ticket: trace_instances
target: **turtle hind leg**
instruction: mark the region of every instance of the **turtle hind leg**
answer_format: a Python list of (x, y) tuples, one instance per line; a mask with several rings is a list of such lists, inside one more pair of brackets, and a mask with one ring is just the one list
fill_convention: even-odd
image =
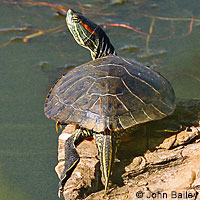
[(84, 129), (76, 129), (74, 133), (66, 140), (64, 145), (65, 147), (65, 158), (64, 169), (60, 178), (59, 186), (58, 197), (61, 197), (64, 189), (64, 186), (67, 181), (71, 176), (73, 172), (80, 160), (80, 158), (77, 151), (76, 150), (76, 146), (82, 142), (85, 139), (92, 136), (92, 132)]
[(107, 192), (108, 186), (109, 181), (112, 170), (112, 168), (117, 150), (118, 145), (121, 139), (114, 137), (112, 132), (108, 130), (104, 131), (106, 132), (100, 133), (96, 133), (94, 134), (96, 142), (97, 147), (99, 152), (100, 161), (101, 165), (101, 170), (102, 170), (105, 182), (105, 192)]

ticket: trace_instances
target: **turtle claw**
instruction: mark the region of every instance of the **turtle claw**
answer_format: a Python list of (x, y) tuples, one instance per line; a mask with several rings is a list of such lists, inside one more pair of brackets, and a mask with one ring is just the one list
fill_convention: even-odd
[(63, 194), (63, 192), (60, 188), (58, 191), (58, 194), (57, 194), (60, 199)]
[(56, 121), (56, 131), (58, 134), (59, 128), (62, 128), (62, 126), (60, 122), (58, 121)]

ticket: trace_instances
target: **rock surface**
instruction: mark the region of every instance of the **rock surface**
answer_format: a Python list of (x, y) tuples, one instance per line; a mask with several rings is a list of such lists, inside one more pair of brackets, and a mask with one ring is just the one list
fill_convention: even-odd
[[(200, 199), (200, 195), (197, 194), (200, 192), (200, 127), (192, 127), (177, 134), (166, 137), (159, 144), (160, 136), (156, 136), (156, 138), (146, 137), (141, 132), (137, 138), (137, 133), (132, 137), (133, 141), (127, 141), (122, 144), (117, 156), (118, 158), (115, 165), (111, 179), (112, 183), (109, 192), (105, 195), (104, 190), (104, 186), (102, 185), (100, 168), (98, 159), (96, 158), (97, 150), (94, 141), (85, 141), (80, 144), (77, 149), (81, 158), (79, 163), (65, 186), (64, 197), (66, 200), (73, 199), (97, 200), (101, 199), (117, 200), (152, 199)], [(63, 146), (65, 139), (65, 134), (73, 133), (75, 127), (71, 125), (67, 125), (59, 138), (58, 157), (59, 164), (55, 167), (59, 177), (63, 169), (64, 150)], [(148, 147), (144, 148), (146, 144), (150, 143), (149, 141), (154, 142), (151, 149)], [(129, 154), (130, 150), (130, 146), (137, 153), (134, 155)]]

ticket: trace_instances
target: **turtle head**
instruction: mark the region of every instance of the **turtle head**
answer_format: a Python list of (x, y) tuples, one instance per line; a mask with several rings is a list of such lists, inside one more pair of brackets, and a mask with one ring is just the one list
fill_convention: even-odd
[(67, 13), (66, 20), (67, 25), (74, 38), (78, 44), (90, 50), (91, 54), (91, 56), (93, 60), (97, 58), (103, 57), (110, 54), (116, 55), (114, 48), (110, 42), (109, 38), (100, 26), (94, 23), (90, 20), (84, 16), (82, 14), (71, 9), (69, 9)]

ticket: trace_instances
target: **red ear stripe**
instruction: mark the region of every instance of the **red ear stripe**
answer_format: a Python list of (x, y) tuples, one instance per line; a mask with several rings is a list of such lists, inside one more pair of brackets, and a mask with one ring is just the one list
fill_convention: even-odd
[(95, 34), (97, 33), (91, 29), (88, 25), (83, 23), (82, 21), (81, 23), (85, 28), (86, 29), (87, 29), (90, 33)]

